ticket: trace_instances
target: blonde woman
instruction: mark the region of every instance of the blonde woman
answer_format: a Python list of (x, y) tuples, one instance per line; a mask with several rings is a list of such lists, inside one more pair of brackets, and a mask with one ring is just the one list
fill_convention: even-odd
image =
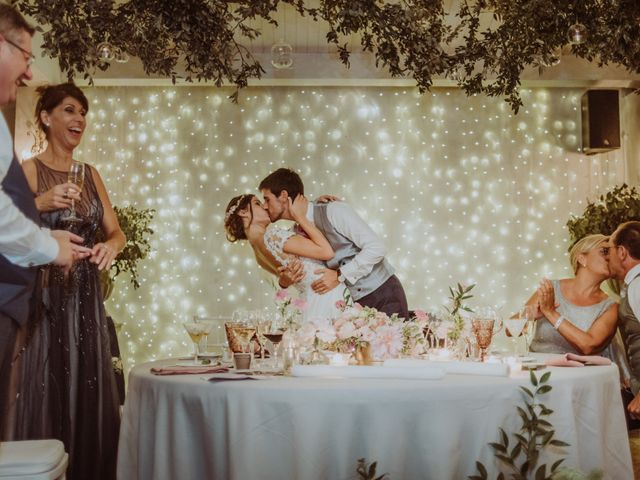
[(556, 280), (543, 279), (539, 287), (526, 304), (538, 305), (538, 313), (533, 340), (530, 347), (532, 352), (554, 353), (601, 354), (611, 357), (608, 346), (616, 332), (618, 312), (618, 305), (601, 290), (600, 285), (611, 276), (608, 261), (608, 237), (600, 234), (593, 234), (580, 239), (570, 250), (570, 261), (575, 277)]

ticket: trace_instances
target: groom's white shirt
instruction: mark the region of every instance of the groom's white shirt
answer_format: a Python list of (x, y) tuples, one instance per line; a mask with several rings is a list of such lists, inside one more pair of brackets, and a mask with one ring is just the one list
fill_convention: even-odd
[[(341, 274), (352, 284), (370, 273), (375, 265), (383, 260), (387, 253), (387, 249), (381, 239), (364, 221), (349, 204), (341, 201), (335, 201), (327, 204), (327, 218), (337, 232), (349, 239), (362, 250), (349, 262), (340, 267)], [(314, 223), (313, 204), (309, 203), (307, 214), (307, 218)]]
[(640, 272), (640, 263), (629, 270), (626, 275), (624, 281), (627, 286), (627, 294), (630, 306), (636, 318), (640, 320), (640, 277), (636, 278)]

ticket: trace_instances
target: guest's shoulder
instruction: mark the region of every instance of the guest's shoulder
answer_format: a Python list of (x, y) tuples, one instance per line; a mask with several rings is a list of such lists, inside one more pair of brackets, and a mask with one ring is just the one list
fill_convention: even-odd
[(29, 177), (30, 175), (34, 175), (37, 171), (37, 165), (38, 161), (37, 157), (31, 157), (21, 162), (21, 166), (26, 176)]

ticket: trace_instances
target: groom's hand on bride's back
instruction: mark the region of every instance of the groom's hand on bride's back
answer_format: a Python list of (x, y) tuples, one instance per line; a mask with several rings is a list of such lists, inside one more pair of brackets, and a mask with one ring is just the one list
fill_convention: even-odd
[(342, 201), (343, 199), (337, 196), (332, 195), (328, 194), (326, 194), (318, 197), (316, 200), (317, 203), (328, 203), (336, 201)]
[(279, 286), (282, 288), (287, 288), (292, 285), (302, 280), (305, 276), (304, 269), (302, 262), (298, 259), (294, 259), (285, 266), (278, 267), (279, 274), (278, 279)]
[(337, 271), (327, 268), (321, 268), (314, 271), (315, 275), (321, 275), (321, 277), (317, 280), (312, 283), (311, 286), (314, 291), (319, 294), (323, 294), (329, 292), (339, 284)]

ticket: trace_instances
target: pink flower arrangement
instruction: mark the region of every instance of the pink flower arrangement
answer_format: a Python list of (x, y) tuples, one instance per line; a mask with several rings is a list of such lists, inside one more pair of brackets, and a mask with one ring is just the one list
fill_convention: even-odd
[(348, 307), (345, 301), (340, 301), (335, 304), (342, 310), (341, 315), (332, 322), (335, 330), (336, 341), (334, 345), (337, 350), (350, 349), (357, 345), (367, 344), (371, 346), (374, 358), (381, 360), (397, 357), (404, 347), (403, 322), (395, 315), (389, 317), (384, 313), (372, 308), (355, 304)]
[(286, 289), (281, 289), (276, 291), (275, 298), (276, 305), (280, 313), (287, 323), (289, 327), (296, 326), (298, 318), (306, 307), (308, 303), (302, 298), (296, 297), (292, 297)]

